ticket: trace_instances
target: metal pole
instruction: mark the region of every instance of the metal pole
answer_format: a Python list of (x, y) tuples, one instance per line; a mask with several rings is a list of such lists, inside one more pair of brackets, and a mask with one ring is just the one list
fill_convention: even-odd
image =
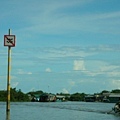
[[(8, 46), (8, 68), (7, 81), (7, 102), (6, 109), (7, 115), (10, 111), (10, 64), (11, 60), (10, 62), (11, 58), (11, 48), (12, 47)], [(11, 32), (9, 28), (9, 35), (11, 34), (10, 31)]]

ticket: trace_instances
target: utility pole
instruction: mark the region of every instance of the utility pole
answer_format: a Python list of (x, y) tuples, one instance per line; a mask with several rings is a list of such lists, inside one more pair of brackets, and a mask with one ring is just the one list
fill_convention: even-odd
[[(11, 46), (8, 46), (8, 67), (7, 80), (7, 100), (6, 111), (9, 112), (10, 110), (10, 72), (11, 68), (10, 70), (11, 66), (10, 68), (11, 64)], [(9, 36), (11, 33), (10, 28), (9, 30)]]
[(11, 47), (15, 47), (15, 35), (11, 35), (11, 31), (9, 28), (8, 35), (4, 35), (4, 46), (8, 46), (8, 65), (7, 78), (7, 97), (6, 106), (6, 110), (7, 120), (11, 119), (9, 118), (10, 116), (10, 78), (11, 64)]

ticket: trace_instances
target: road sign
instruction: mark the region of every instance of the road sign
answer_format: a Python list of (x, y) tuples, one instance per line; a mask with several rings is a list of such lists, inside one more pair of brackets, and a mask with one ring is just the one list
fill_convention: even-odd
[(4, 35), (4, 46), (16, 47), (15, 46), (15, 35)]

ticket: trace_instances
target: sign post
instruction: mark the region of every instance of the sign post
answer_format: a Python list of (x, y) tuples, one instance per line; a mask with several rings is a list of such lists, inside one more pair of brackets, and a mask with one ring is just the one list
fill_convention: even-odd
[(15, 47), (15, 35), (10, 35), (11, 33), (10, 28), (9, 31), (8, 35), (4, 35), (4, 46), (8, 46), (8, 66), (7, 79), (7, 97), (6, 108), (6, 112), (8, 116), (10, 113), (10, 75), (11, 61), (11, 47)]

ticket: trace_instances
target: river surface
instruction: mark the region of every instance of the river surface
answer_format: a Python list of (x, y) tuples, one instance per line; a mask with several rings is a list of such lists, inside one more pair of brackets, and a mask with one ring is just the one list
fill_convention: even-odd
[(38, 102), (12, 102), (10, 106), (10, 118), (7, 118), (6, 115), (6, 103), (4, 102), (0, 102), (0, 120), (8, 120), (6, 119), (15, 120), (120, 120), (120, 116), (119, 115), (115, 115), (111, 110), (114, 105), (113, 103), (98, 103), (92, 102), (94, 103), (88, 102), (44, 102), (46, 103)]

